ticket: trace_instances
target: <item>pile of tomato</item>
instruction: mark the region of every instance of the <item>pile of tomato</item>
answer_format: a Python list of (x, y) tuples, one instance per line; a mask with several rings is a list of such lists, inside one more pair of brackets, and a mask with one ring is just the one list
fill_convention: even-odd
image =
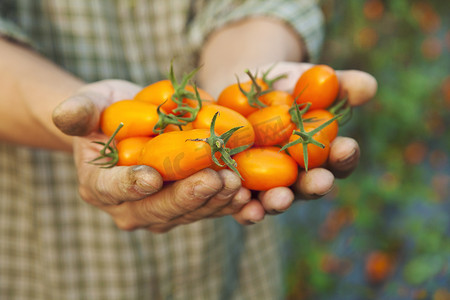
[(339, 83), (335, 71), (327, 65), (316, 65), (304, 72), (298, 79), (293, 92), (274, 89), (272, 84), (284, 76), (269, 79), (270, 70), (260, 75), (247, 72), (248, 81), (235, 83), (225, 87), (216, 99), (207, 92), (190, 83), (196, 70), (186, 75), (179, 83), (175, 78), (172, 67), (167, 79), (156, 82), (145, 87), (132, 99), (126, 99), (113, 103), (102, 112), (100, 124), (101, 130), (111, 138), (107, 143), (99, 143), (104, 146), (99, 157), (92, 162), (104, 167), (138, 165), (147, 165), (156, 169), (165, 181), (179, 180), (205, 168), (221, 169), (228, 168), (234, 171), (241, 177), (243, 186), (253, 190), (261, 191), (281, 186), (290, 186), (296, 181), (299, 167), (307, 170), (321, 166), (327, 162), (331, 143), (337, 135), (342, 110), (346, 103), (336, 101), (339, 90)]

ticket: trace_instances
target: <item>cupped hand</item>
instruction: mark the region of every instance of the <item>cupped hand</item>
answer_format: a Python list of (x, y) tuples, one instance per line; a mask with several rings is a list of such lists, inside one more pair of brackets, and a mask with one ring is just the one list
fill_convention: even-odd
[(99, 131), (99, 123), (100, 115), (104, 108), (116, 101), (131, 98), (142, 88), (129, 82), (120, 80), (106, 80), (86, 85), (73, 96), (61, 103), (53, 112), (53, 120), (56, 126), (63, 132), (73, 137), (73, 151), (78, 174), (80, 195), (87, 202), (110, 214), (117, 226), (124, 230), (132, 230), (140, 228), (145, 228), (154, 232), (165, 232), (178, 225), (191, 223), (202, 219), (234, 214), (250, 201), (250, 191), (242, 188), (239, 177), (229, 170), (222, 170), (218, 172), (208, 169), (203, 170), (185, 179), (170, 183), (164, 183), (159, 173), (153, 168), (146, 166), (118, 166), (111, 168), (100, 168), (87, 162), (97, 157), (102, 146), (92, 142), (97, 141), (107, 142), (108, 137)]
[[(330, 192), (333, 188), (335, 179), (348, 177), (357, 166), (360, 158), (360, 149), (357, 141), (349, 137), (338, 136), (330, 145), (330, 154), (326, 166), (309, 170), (308, 172), (300, 171), (297, 181), (292, 188), (280, 187), (259, 193), (258, 200), (253, 199), (237, 213), (234, 216), (237, 221), (243, 224), (250, 224), (249, 220), (256, 222), (262, 220), (266, 214), (278, 214), (285, 211), (291, 206), (295, 199), (303, 199), (307, 200), (320, 198)], [(339, 99), (347, 99), (349, 105), (354, 106), (362, 105), (373, 98), (377, 90), (377, 82), (374, 77), (365, 72), (354, 70), (340, 70), (336, 72), (340, 83)], [(274, 65), (263, 66), (257, 71), (262, 72), (271, 68), (270, 77), (274, 78), (285, 73), (286, 77), (276, 82), (274, 88), (288, 91), (292, 91), (297, 80), (303, 72), (314, 66), (308, 63), (280, 62)]]

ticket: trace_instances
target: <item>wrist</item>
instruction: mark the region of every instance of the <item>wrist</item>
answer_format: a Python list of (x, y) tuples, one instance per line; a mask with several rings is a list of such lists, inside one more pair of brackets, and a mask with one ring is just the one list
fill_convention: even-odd
[(306, 56), (306, 49), (300, 36), (289, 26), (281, 20), (267, 17), (256, 17), (229, 24), (213, 33), (206, 42), (200, 54), (200, 68), (197, 78), (200, 86), (216, 96), (222, 88), (232, 83), (236, 82), (236, 76), (242, 78), (246, 78), (244, 71), (247, 69), (257, 69), (259, 66), (271, 64), (281, 61), (302, 61)]
[(71, 151), (72, 145), (72, 139), (59, 131), (53, 124), (51, 116), (53, 110), (57, 105), (81, 86), (83, 82), (48, 60), (29, 49), (6, 40), (0, 39), (0, 52), (5, 53), (0, 60), (0, 71), (8, 76), (4, 77), (0, 83), (0, 114), (2, 121), (0, 125), (0, 140), (10, 143), (27, 146), (67, 151)]

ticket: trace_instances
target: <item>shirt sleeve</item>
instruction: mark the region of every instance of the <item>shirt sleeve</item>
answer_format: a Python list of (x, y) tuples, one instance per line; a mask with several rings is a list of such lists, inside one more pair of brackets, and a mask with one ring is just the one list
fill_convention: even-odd
[(22, 44), (33, 48), (33, 44), (31, 40), (24, 31), (23, 31), (15, 20), (16, 14), (16, 6), (13, 1), (6, 0), (2, 0), (0, 4), (0, 37)]
[(229, 23), (244, 19), (249, 17), (262, 16), (277, 18), (285, 22), (294, 29), (305, 43), (309, 60), (316, 61), (319, 56), (324, 37), (324, 28), (323, 30), (324, 18), (322, 12), (315, 0), (250, 0), (246, 1), (238, 0), (218, 0), (216, 1), (208, 1), (208, 4), (195, 14), (189, 30), (189, 36), (196, 46), (200, 47), (211, 32)]

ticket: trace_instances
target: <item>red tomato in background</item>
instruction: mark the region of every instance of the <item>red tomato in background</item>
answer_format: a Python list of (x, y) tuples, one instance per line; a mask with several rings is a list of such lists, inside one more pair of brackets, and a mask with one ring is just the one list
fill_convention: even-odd
[(140, 101), (128, 100), (121, 100), (110, 105), (102, 112), (100, 120), (100, 125), (102, 132), (108, 136), (111, 136), (118, 127), (121, 122), (125, 125), (120, 129), (115, 137), (116, 140), (120, 140), (128, 137), (145, 136), (152, 136), (156, 134), (152, 131), (158, 120), (157, 106), (150, 103)]
[(324, 109), (330, 106), (336, 100), (339, 90), (339, 82), (334, 69), (326, 65), (316, 65), (303, 73), (298, 79), (294, 88), (293, 95), (298, 104), (312, 103), (310, 109)]
[(247, 118), (252, 125), (255, 132), (255, 146), (268, 146), (279, 145), (288, 140), (293, 131), (296, 127), (294, 123), (291, 120), (291, 116), (289, 113), (290, 106), (286, 105), (278, 105), (274, 106), (268, 106), (260, 109), (249, 115)]
[(366, 277), (369, 282), (374, 284), (378, 284), (386, 280), (392, 272), (395, 266), (395, 261), (393, 257), (388, 253), (383, 251), (377, 250), (373, 250), (375, 251), (370, 252), (366, 260), (365, 265), (365, 273)]
[(152, 137), (132, 137), (121, 140), (116, 146), (119, 159), (117, 165), (120, 166), (130, 166), (138, 164), (138, 159), (142, 150), (144, 146)]

